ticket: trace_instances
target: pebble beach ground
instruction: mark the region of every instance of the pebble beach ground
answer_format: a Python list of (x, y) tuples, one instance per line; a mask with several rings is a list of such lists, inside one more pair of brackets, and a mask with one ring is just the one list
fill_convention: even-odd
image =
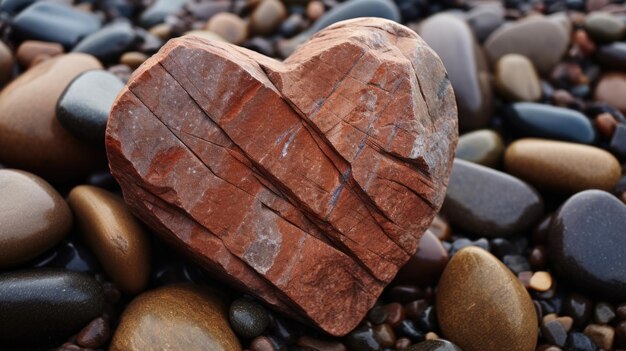
[[(626, 350), (626, 108), (626, 5), (623, 1), (599, 0), (534, 1), (444, 0), (76, 0), (1, 0), (0, 15), (0, 350), (98, 350), (411, 351), (560, 351)], [(108, 168), (104, 146), (106, 124), (112, 104), (135, 69), (173, 38), (188, 34), (228, 42), (282, 60), (319, 30), (344, 19), (373, 16), (394, 20), (416, 31), (441, 58), (457, 98), (460, 137), (443, 207), (420, 241), (419, 249), (388, 286), (360, 325), (345, 337), (334, 337), (275, 311), (207, 274), (188, 257), (174, 250), (133, 216)]]

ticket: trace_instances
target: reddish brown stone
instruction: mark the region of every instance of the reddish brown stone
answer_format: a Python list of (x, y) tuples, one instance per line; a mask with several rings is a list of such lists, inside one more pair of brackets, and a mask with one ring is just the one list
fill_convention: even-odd
[(388, 283), (416, 250), (421, 233), (428, 227), (443, 200), (457, 138), (456, 108), (452, 89), (439, 58), (414, 32), (396, 23), (380, 19), (359, 19), (338, 23), (321, 32), (282, 63), (230, 44), (190, 36), (172, 40), (137, 70), (114, 105), (109, 122), (106, 141), (111, 170), (122, 187), (126, 201), (149, 226), (212, 272), (274, 307), (308, 320), (334, 335), (344, 335), (358, 324)]

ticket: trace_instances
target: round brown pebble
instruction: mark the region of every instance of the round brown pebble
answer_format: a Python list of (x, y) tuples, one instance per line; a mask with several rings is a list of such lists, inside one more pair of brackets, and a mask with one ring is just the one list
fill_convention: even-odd
[(6, 82), (11, 78), (14, 60), (13, 56), (10, 49), (0, 40), (0, 85)]
[(538, 187), (564, 193), (573, 193), (588, 189), (596, 189), (611, 190), (617, 182), (621, 174), (620, 164), (614, 156), (599, 148), (574, 143), (536, 139), (522, 139), (510, 144), (505, 153), (505, 167), (508, 172)]
[(130, 67), (134, 70), (135, 69), (148, 59), (148, 57), (146, 54), (139, 52), (126, 52), (121, 56), (120, 61), (121, 64), (124, 64)]
[(443, 218), (438, 215), (436, 215), (433, 220), (428, 230), (430, 231), (441, 241), (449, 240), (452, 233), (450, 225)]
[(56, 190), (44, 180), (32, 174), (18, 170), (0, 169), (0, 268), (6, 268), (27, 261), (55, 245), (70, 231), (72, 223), (72, 214), (66, 202)]
[(440, 328), (445, 338), (452, 341), (465, 351), (534, 351), (537, 340), (537, 317), (534, 306), (526, 290), (508, 268), (487, 251), (476, 247), (466, 247), (455, 254), (448, 264), (442, 276), (437, 290), (436, 305)]
[(262, 0), (260, 4), (255, 9), (251, 16), (250, 27), (252, 32), (259, 35), (268, 35), (274, 32), (287, 15), (287, 11), (283, 3), (278, 0)]
[(307, 18), (311, 20), (312, 21), (314, 21), (318, 19), (323, 15), (325, 11), (325, 7), (322, 1), (316, 0), (312, 0), (314, 1), (310, 1), (307, 5), (306, 12)]
[(81, 73), (89, 70), (102, 68), (101, 64), (92, 56), (79, 53), (72, 53), (53, 58), (31, 68), (5, 87), (0, 94), (0, 163), (35, 173), (49, 181), (67, 181), (83, 177), (105, 161), (102, 151), (86, 146), (68, 132), (56, 119), (56, 105), (61, 95), (70, 82)]
[(589, 324), (584, 330), (584, 334), (591, 338), (594, 343), (599, 347), (604, 350), (611, 350), (614, 342), (615, 334), (615, 330), (613, 327), (606, 325)]
[(440, 276), (448, 261), (448, 252), (443, 246), (440, 240), (428, 229), (420, 239), (417, 251), (409, 260), (398, 272), (395, 278), (395, 282), (402, 284), (422, 286), (428, 286), (436, 283)]
[(531, 278), (529, 283), (529, 287), (534, 290), (542, 292), (547, 291), (552, 287), (552, 276), (547, 272), (543, 271), (539, 271), (534, 273)]
[(85, 348), (89, 348), (94, 349), (98, 348), (105, 344), (110, 338), (110, 331), (109, 324), (104, 318), (100, 317), (95, 319), (82, 329), (76, 337), (76, 344)]
[(218, 13), (209, 20), (207, 24), (206, 29), (216, 34), (228, 42), (234, 44), (241, 44), (248, 36), (247, 23), (238, 16), (230, 13)]
[(150, 250), (147, 236), (138, 220), (132, 215), (128, 206), (117, 196), (105, 190), (93, 186), (83, 185), (73, 188), (69, 195), (68, 200), (86, 241), (101, 263), (104, 269), (116, 285), (124, 292), (132, 294), (138, 293), (144, 289), (148, 281), (150, 266)]
[(32, 66), (37, 58), (42, 55), (49, 58), (60, 55), (64, 53), (64, 49), (62, 45), (57, 43), (31, 40), (28, 40), (21, 43), (17, 50), (16, 57), (21, 66), (27, 68)]
[(495, 75), (495, 85), (496, 89), (502, 96), (511, 101), (526, 101), (531, 102), (538, 101), (541, 97), (541, 86), (539, 78), (531, 61), (524, 56), (517, 54), (508, 54), (501, 57), (496, 64)]
[(595, 118), (594, 123), (599, 133), (606, 139), (610, 139), (613, 135), (618, 124), (614, 117), (610, 113), (606, 112), (600, 114)]
[(193, 351), (215, 350), (220, 351), (240, 351), (241, 347), (237, 338), (229, 326), (225, 307), (218, 298), (207, 292), (188, 285), (170, 285), (165, 287), (147, 292), (134, 299), (122, 314), (121, 319), (110, 346), (109, 351), (154, 351), (174, 348), (178, 350)]
[(594, 100), (605, 102), (617, 108), (626, 114), (626, 100), (622, 92), (626, 91), (626, 73), (616, 72), (610, 72), (604, 74), (600, 79), (596, 87), (594, 95)]
[(250, 350), (253, 351), (276, 351), (276, 349), (273, 344), (269, 338), (264, 336), (261, 336), (256, 338), (251, 342), (250, 346)]

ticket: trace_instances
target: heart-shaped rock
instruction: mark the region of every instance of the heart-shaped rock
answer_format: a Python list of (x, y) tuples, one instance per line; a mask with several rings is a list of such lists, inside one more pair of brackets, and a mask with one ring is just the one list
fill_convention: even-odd
[(320, 32), (282, 63), (239, 47), (189, 36), (171, 40), (153, 57), (137, 70), (114, 104), (108, 125), (106, 143), (111, 170), (123, 189), (125, 199), (143, 221), (218, 277), (264, 300), (267, 304), (311, 322), (334, 335), (344, 335), (356, 326), (403, 264), (416, 251), (419, 238), (442, 204), (458, 136), (455, 99), (444, 68), (436, 54), (410, 29), (388, 20), (365, 18), (338, 23)]

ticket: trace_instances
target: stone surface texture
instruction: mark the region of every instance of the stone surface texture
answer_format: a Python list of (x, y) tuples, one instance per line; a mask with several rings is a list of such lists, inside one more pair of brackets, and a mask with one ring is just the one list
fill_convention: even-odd
[(356, 326), (397, 271), (416, 251), (419, 239), (442, 204), (458, 136), (454, 94), (440, 59), (412, 30), (387, 20), (369, 18), (340, 22), (320, 32), (282, 63), (230, 44), (189, 37), (172, 40), (136, 71), (114, 105), (107, 128), (106, 145), (112, 172), (122, 187), (125, 198), (140, 218), (170, 242), (187, 252), (208, 270), (280, 310), (292, 312), (334, 335), (344, 335)]

